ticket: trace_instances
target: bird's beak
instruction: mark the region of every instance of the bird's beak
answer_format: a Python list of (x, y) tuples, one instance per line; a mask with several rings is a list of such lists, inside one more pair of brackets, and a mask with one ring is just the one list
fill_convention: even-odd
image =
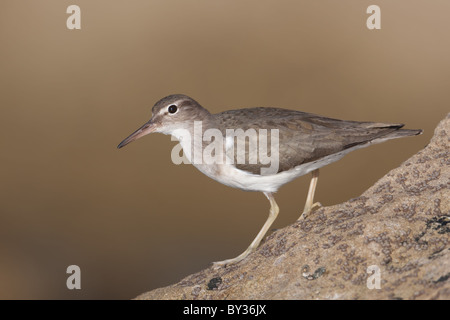
[(156, 125), (150, 120), (120, 143), (117, 148), (121, 148), (137, 139), (153, 132), (157, 129)]

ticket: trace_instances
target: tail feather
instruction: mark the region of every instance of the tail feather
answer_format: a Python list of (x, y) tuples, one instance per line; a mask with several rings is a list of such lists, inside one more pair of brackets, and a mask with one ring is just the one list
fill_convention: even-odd
[(387, 136), (393, 135), (393, 138), (400, 137), (413, 136), (422, 134), (423, 130), (419, 129), (402, 129), (393, 132)]
[(400, 129), (404, 124), (400, 124), (396, 125), (392, 125), (388, 127), (384, 126), (383, 129), (385, 128), (387, 129), (392, 127), (393, 131), (383, 132), (379, 136), (363, 141), (348, 144), (344, 146), (344, 150), (345, 149), (351, 148), (358, 145), (367, 144), (365, 143), (373, 144), (382, 142), (393, 139), (405, 137), (409, 136), (413, 136), (422, 134), (423, 130), (419, 129)]

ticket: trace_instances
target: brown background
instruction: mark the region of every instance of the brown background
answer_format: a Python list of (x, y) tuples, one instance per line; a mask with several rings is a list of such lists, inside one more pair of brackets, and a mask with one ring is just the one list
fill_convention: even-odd
[[(446, 1), (221, 1), (200, 0), (158, 1), (111, 1), (1, 0), (0, 10), (0, 298), (126, 298), (131, 298), (145, 291), (172, 283), (214, 261), (236, 256), (246, 248), (267, 218), (269, 203), (262, 194), (245, 192), (224, 186), (208, 178), (189, 165), (175, 166), (170, 159), (170, 152), (175, 143), (164, 135), (150, 135), (120, 150), (115, 149), (118, 143), (148, 119), (153, 102), (170, 93), (186, 93), (213, 112), (240, 107), (277, 106), (346, 119), (407, 123), (407, 128), (423, 128), (424, 136), (393, 141), (355, 152), (322, 170), (316, 199), (326, 205), (333, 205), (358, 196), (378, 179), (424, 146), (432, 135), (435, 125), (449, 111), (450, 63), (449, 21), (450, 3)], [(283, 187), (276, 196), (281, 212), (273, 228), (280, 228), (295, 221), (303, 207), (310, 176), (299, 179)], [(366, 28), (366, 8), (375, 2), (382, 9), (382, 30), (371, 31)], [(72, 264), (80, 265), (82, 274), (82, 290), (69, 291), (66, 287), (66, 267)], [(71, 4), (80, 5), (82, 12), (82, 30), (66, 29), (66, 7)]]

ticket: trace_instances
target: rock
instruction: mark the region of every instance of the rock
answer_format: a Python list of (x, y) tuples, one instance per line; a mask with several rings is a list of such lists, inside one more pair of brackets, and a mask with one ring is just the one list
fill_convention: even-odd
[(338, 205), (322, 208), (309, 215), (306, 219), (272, 233), (253, 254), (239, 264), (217, 269), (211, 267), (183, 279), (179, 283), (142, 294), (136, 299), (450, 299), (450, 174), (449, 143), (450, 113), (436, 128), (434, 136), (427, 147), (390, 172), (359, 197)]

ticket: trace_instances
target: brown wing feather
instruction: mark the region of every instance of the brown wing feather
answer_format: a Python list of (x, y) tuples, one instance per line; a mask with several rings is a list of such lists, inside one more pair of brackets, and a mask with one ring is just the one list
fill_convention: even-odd
[[(279, 160), (279, 173), (305, 163), (310, 162), (360, 144), (364, 144), (378, 138), (386, 136), (399, 131), (403, 133), (391, 138), (417, 134), (418, 130), (398, 130), (404, 125), (383, 123), (348, 121), (333, 119), (299, 111), (275, 108), (252, 108), (227, 111), (216, 115), (219, 120), (222, 132), (230, 128), (240, 128), (245, 131), (251, 128), (258, 130), (259, 128), (279, 130), (279, 143), (280, 147)], [(235, 167), (256, 174), (260, 174), (260, 169), (267, 166), (260, 163), (250, 165), (248, 158), (256, 155), (249, 154), (249, 139), (246, 139), (246, 164), (237, 164), (237, 153), (235, 149)], [(267, 149), (270, 150), (270, 144)]]

